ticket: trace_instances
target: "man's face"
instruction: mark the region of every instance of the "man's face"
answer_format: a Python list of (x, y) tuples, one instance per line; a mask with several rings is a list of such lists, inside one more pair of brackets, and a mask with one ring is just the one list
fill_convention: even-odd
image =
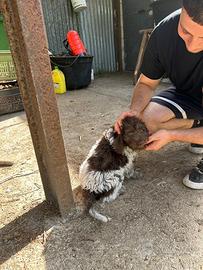
[(197, 53), (203, 51), (203, 26), (196, 23), (191, 19), (184, 8), (183, 7), (181, 14), (179, 23), (178, 28), (178, 32), (179, 36), (183, 39), (186, 45), (188, 51), (192, 53)]

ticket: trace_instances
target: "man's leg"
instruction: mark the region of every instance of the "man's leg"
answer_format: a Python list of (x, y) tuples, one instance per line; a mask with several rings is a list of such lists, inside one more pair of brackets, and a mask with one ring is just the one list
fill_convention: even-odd
[(188, 119), (177, 119), (173, 111), (163, 105), (157, 104), (159, 103), (150, 102), (146, 108), (145, 109), (141, 116), (142, 119), (145, 123), (150, 132), (154, 132), (160, 129), (188, 129), (192, 127), (194, 122), (194, 120)]
[[(190, 95), (190, 97), (184, 94), (179, 93), (176, 89), (172, 87), (159, 93), (159, 94), (152, 97), (152, 102), (155, 102), (168, 108), (174, 113), (175, 117), (178, 121), (177, 125), (179, 126), (180, 122), (179, 118), (180, 119), (196, 119), (193, 123), (193, 128), (198, 127), (203, 127), (203, 117), (202, 98), (200, 98), (198, 102), (197, 97), (197, 96), (201, 97), (202, 95), (202, 89), (200, 89), (200, 94), (196, 93), (196, 96), (192, 97)], [(190, 144), (189, 147), (189, 151), (196, 154), (203, 154), (203, 145), (197, 144)], [(174, 121), (171, 122), (166, 122), (167, 126), (166, 128), (171, 129), (172, 124), (172, 128), (176, 126)], [(183, 128), (189, 128), (188, 127), (186, 123), (186, 127), (184, 127), (184, 121), (180, 121), (183, 123)], [(161, 129), (166, 127), (163, 125), (161, 125)], [(188, 124), (188, 120), (186, 120), (187, 122)]]
[[(160, 129), (185, 129), (193, 127), (194, 121), (195, 120), (185, 119), (179, 119), (175, 118), (175, 114), (168, 108), (162, 105), (155, 103), (151, 102), (146, 108), (142, 114), (142, 118), (148, 128), (150, 132), (155, 132)], [(194, 189), (203, 189), (203, 158), (198, 165), (183, 179), (183, 184), (188, 187)]]
[[(176, 118), (175, 114), (168, 108), (163, 105), (157, 104), (159, 103), (150, 102), (149, 104), (144, 111), (141, 117), (146, 124), (150, 132), (154, 132), (160, 129), (188, 129), (194, 127), (198, 127), (203, 126), (203, 120), (202, 120), (180, 119)], [(203, 154), (203, 145), (197, 144), (190, 144), (189, 147), (189, 151), (196, 154)]]

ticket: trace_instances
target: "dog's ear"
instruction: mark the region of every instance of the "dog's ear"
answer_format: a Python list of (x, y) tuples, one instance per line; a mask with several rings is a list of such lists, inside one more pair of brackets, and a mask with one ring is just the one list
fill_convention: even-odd
[(123, 139), (121, 134), (119, 134), (115, 133), (114, 143), (113, 141), (112, 145), (113, 149), (118, 153), (121, 154), (123, 153), (124, 147), (125, 146), (124, 143)]

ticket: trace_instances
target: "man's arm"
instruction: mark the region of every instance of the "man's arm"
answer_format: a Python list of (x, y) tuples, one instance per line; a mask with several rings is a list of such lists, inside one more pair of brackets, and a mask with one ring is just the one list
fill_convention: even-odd
[(198, 127), (200, 128), (195, 128), (183, 130), (171, 130), (171, 134), (170, 135), (172, 139), (172, 141), (188, 142), (191, 143), (199, 144), (203, 144), (203, 127)]
[(160, 149), (167, 144), (174, 141), (185, 142), (199, 144), (203, 144), (203, 127), (199, 127), (199, 128), (186, 129), (166, 130), (160, 130), (151, 135), (149, 139), (148, 144), (146, 147), (146, 150), (155, 150), (155, 151)]
[(122, 113), (121, 114), (116, 121), (115, 126), (115, 131), (120, 134), (120, 129), (122, 120), (127, 116), (131, 116), (133, 115), (139, 117), (142, 112), (148, 104), (149, 103), (154, 91), (158, 85), (160, 81), (160, 79), (156, 80), (149, 79), (149, 78), (142, 74), (141, 75), (134, 89), (132, 98), (130, 108), (129, 110)]
[(160, 78), (159, 80), (154, 80), (150, 79), (144, 75), (142, 73), (134, 89), (133, 96), (131, 101), (130, 110), (132, 112), (137, 116), (138, 116), (138, 118), (141, 113), (149, 103), (154, 92), (154, 91), (160, 82)]

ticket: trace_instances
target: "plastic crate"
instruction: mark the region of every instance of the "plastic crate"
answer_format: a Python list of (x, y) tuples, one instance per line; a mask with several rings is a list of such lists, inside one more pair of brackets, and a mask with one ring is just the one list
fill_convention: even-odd
[(1, 90), (0, 91), (0, 115), (11, 113), (19, 111), (21, 111), (25, 108), (23, 108), (23, 104), (18, 87), (11, 87), (13, 88), (9, 88)]
[(4, 27), (4, 23), (2, 14), (0, 14), (0, 41), (1, 39), (0, 44), (0, 50), (10, 50), (8, 38), (6, 31)]
[(15, 80), (16, 78), (16, 73), (12, 57), (11, 52), (8, 50), (0, 51), (0, 81), (4, 81)]

